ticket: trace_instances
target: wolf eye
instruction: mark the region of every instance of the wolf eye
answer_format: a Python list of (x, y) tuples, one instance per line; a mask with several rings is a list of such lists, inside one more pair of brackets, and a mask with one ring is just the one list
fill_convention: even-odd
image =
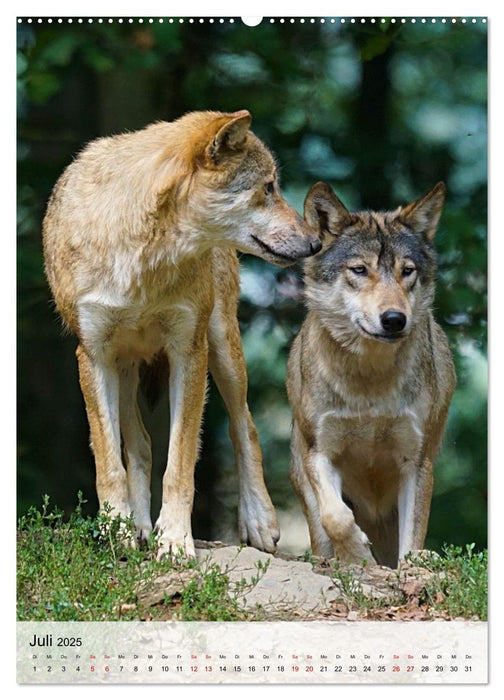
[(265, 193), (268, 195), (273, 193), (275, 188), (274, 183), (274, 181), (272, 181), (265, 184)]
[(365, 266), (363, 265), (356, 265), (358, 266), (353, 266), (349, 268), (354, 274), (359, 275), (365, 275), (367, 274), (367, 270)]
[(412, 266), (405, 266), (402, 271), (402, 272), (403, 277), (408, 277), (412, 275), (415, 272), (416, 268)]

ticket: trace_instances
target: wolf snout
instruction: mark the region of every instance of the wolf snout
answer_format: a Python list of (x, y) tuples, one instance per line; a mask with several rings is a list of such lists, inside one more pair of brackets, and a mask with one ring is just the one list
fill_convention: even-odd
[(405, 329), (407, 322), (406, 315), (402, 312), (393, 309), (389, 309), (382, 313), (380, 317), (381, 325), (384, 331), (389, 334), (396, 334), (401, 332)]
[(301, 258), (312, 256), (320, 251), (322, 247), (322, 243), (318, 237), (310, 234), (304, 238), (299, 241), (299, 245), (296, 246), (296, 257)]
[(310, 244), (311, 254), (315, 254), (319, 252), (320, 251), (322, 247), (322, 243), (318, 237), (311, 237), (310, 242)]
[(306, 222), (298, 215), (296, 215), (295, 224), (291, 228), (292, 234), (297, 240), (298, 257), (308, 257), (317, 253), (322, 249), (322, 242), (320, 236), (314, 233), (312, 229), (306, 225)]

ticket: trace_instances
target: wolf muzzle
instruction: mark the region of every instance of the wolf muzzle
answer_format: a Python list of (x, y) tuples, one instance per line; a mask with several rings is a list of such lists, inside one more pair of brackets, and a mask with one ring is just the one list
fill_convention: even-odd
[(305, 248), (306, 252), (300, 254), (299, 257), (307, 257), (315, 254), (319, 252), (322, 248), (322, 243), (317, 236), (309, 236), (306, 242)]
[(390, 309), (381, 314), (380, 319), (381, 325), (385, 333), (392, 335), (398, 334), (403, 331), (407, 323), (407, 319), (404, 313), (391, 309)]

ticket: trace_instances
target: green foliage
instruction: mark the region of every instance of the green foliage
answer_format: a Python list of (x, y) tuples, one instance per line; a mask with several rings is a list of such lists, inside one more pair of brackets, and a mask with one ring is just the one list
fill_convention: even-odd
[[(48, 496), (44, 497), (41, 511), (33, 507), (19, 520), (17, 582), (18, 620), (129, 620), (132, 613), (122, 611), (125, 605), (133, 605), (136, 600), (136, 588), (140, 581), (148, 580), (167, 565), (157, 563), (154, 558), (146, 559), (146, 552), (128, 548), (127, 541), (134, 531), (131, 522), (111, 517), (109, 511), (101, 512), (96, 518), (84, 517), (82, 507), (85, 502), (79, 493), (78, 505), (68, 520), (64, 521), (63, 514), (58, 508), (50, 509)], [(150, 541), (149, 550), (153, 551), (155, 541)]]
[[(432, 506), (428, 545), (432, 549), (440, 551), (445, 541), (460, 545), (464, 543), (464, 533), (470, 533), (480, 545), (486, 541), (487, 509), (486, 489), (487, 477), (487, 428), (486, 421), (487, 399), (487, 362), (485, 354), (472, 340), (460, 339), (456, 354), (458, 379), (458, 387), (450, 414), (443, 450), (436, 463), (435, 474), (435, 495)], [(461, 522), (464, 526), (461, 532)]]
[[(332, 577), (336, 586), (340, 591), (342, 600), (347, 606), (349, 610), (357, 610), (363, 612), (369, 609), (384, 606), (381, 602), (372, 596), (366, 594), (363, 589), (359, 576), (355, 568), (350, 569), (342, 564), (339, 560), (335, 559), (332, 563)], [(363, 561), (363, 570), (366, 565)]]
[(264, 618), (264, 612), (259, 606), (254, 613), (248, 613), (244, 610), (241, 602), (263, 577), (268, 569), (269, 561), (264, 562), (259, 560), (256, 564), (256, 573), (247, 580), (243, 578), (236, 582), (231, 582), (227, 573), (227, 567), (223, 572), (217, 564), (207, 564), (203, 562), (198, 568), (197, 574), (181, 594), (182, 604), (181, 618), (188, 621), (206, 620), (233, 621), (249, 619), (259, 620)]
[(487, 550), (475, 552), (475, 543), (464, 546), (444, 545), (443, 550), (443, 556), (436, 555), (430, 552), (413, 555), (409, 555), (408, 559), (414, 564), (426, 568), (434, 574), (425, 587), (424, 601), (435, 609), (444, 611), (452, 618), (460, 617), (483, 620), (488, 618), (488, 569)]
[(218, 565), (214, 564), (206, 570), (205, 575), (202, 580), (196, 575), (182, 593), (182, 618), (187, 621), (208, 620), (230, 621), (244, 619), (244, 616), (240, 609), (236, 598), (231, 597), (229, 589), (229, 577), (221, 571)]
[[(172, 616), (186, 620), (243, 620), (245, 616), (236, 597), (257, 582), (258, 577), (230, 588), (228, 576), (215, 565), (199, 569), (195, 561), (175, 557), (157, 561), (155, 556), (158, 545), (157, 538), (152, 535), (145, 549), (131, 548), (130, 543), (134, 535), (134, 526), (131, 520), (111, 516), (107, 507), (94, 518), (84, 516), (81, 509), (85, 502), (79, 493), (77, 507), (66, 521), (58, 507), (50, 509), (49, 498), (45, 496), (40, 511), (33, 507), (19, 520), (17, 582), (18, 620), (42, 621), (46, 620), (73, 621), (129, 620), (142, 618), (146, 615), (159, 616), (160, 609), (142, 610), (137, 597), (139, 590), (148, 590), (150, 584), (159, 575), (176, 570), (194, 571), (194, 575), (181, 594), (181, 610), (174, 611)], [(171, 606), (172, 602), (168, 597), (164, 606)]]
[(332, 564), (332, 577), (341, 594), (342, 599), (348, 609), (365, 613), (370, 610), (371, 616), (380, 619), (388, 619), (382, 615), (390, 610), (390, 619), (426, 619), (426, 616), (436, 617), (486, 620), (488, 608), (488, 571), (487, 550), (475, 551), (475, 544), (471, 543), (464, 546), (446, 545), (442, 546), (442, 555), (426, 550), (419, 553), (411, 553), (405, 556), (406, 564), (419, 568), (417, 575), (405, 580), (410, 583), (418, 583), (420, 592), (415, 592), (416, 598), (412, 601), (406, 591), (407, 583), (401, 579), (401, 567), (397, 571), (397, 581), (394, 586), (396, 590), (394, 597), (388, 596), (386, 604), (381, 600), (367, 594), (364, 590), (360, 580), (365, 569), (344, 566), (336, 559)]

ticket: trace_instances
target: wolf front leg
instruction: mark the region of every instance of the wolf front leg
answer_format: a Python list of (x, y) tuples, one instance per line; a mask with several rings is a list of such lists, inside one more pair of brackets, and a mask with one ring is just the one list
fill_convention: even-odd
[(399, 559), (403, 558), (408, 552), (422, 549), (427, 532), (433, 488), (433, 465), (430, 459), (424, 458), (419, 466), (413, 462), (408, 462), (401, 470), (399, 481), (398, 506), (399, 524)]
[(185, 556), (195, 557), (195, 550), (191, 527), (191, 518), (194, 496), (194, 473), (199, 447), (199, 435), (206, 392), (207, 362), (207, 342), (206, 329), (198, 329), (187, 344), (182, 337), (179, 343), (171, 345), (167, 350), (170, 363), (170, 435), (167, 467), (163, 478), (161, 511), (155, 527), (160, 534), (160, 547), (157, 558), (182, 552)]
[(90, 356), (80, 344), (76, 351), (78, 363), (80, 384), (83, 394), (90, 428), (91, 444), (95, 459), (96, 469), (96, 485), (100, 508), (104, 507), (107, 502), (113, 510), (112, 515), (130, 516), (131, 510), (128, 496), (127, 475), (122, 463), (119, 418), (119, 378), (115, 361)]
[(320, 511), (315, 493), (311, 485), (307, 474), (309, 469), (310, 450), (296, 420), (294, 419), (291, 440), (291, 456), (290, 475), (293, 486), (300, 501), (308, 524), (312, 553), (316, 556), (331, 558), (334, 554), (332, 541), (322, 525)]
[(257, 432), (247, 404), (247, 376), (236, 312), (236, 303), (232, 294), (217, 298), (210, 322), (208, 335), (209, 343), (209, 368), (227, 408), (230, 422), (229, 431), (239, 472), (240, 487), (239, 508), (239, 535), (241, 540), (263, 551), (274, 552), (280, 535), (277, 523), (275, 511), (264, 482), (262, 459)]
[(327, 456), (323, 453), (312, 450), (309, 455), (308, 464), (308, 476), (319, 507), (321, 524), (332, 542), (335, 556), (345, 563), (353, 563), (362, 564), (364, 560), (369, 563), (375, 563), (367, 536), (358, 526), (351, 510), (343, 501), (342, 494), (342, 479), (340, 473)]

